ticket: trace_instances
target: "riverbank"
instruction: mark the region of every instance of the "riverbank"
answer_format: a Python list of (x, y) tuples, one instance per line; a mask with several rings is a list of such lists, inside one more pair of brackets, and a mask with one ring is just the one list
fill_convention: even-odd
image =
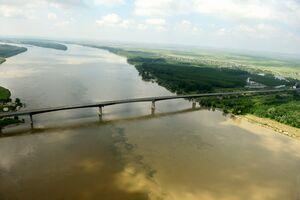
[(1, 58), (0, 56), (0, 64), (4, 63), (6, 60), (5, 58)]
[[(10, 112), (15, 111), (22, 107), (22, 104), (18, 98), (13, 103), (12, 101), (10, 97), (11, 97), (11, 93), (9, 89), (0, 86), (0, 112)], [(10, 45), (4, 44), (0, 44), (0, 65), (6, 61), (5, 57), (6, 58), (14, 56), (24, 52), (27, 51), (27, 48)], [(22, 121), (17, 118), (2, 118), (4, 119), (0, 119), (0, 129), (6, 126), (14, 124), (22, 123), (24, 121)]]
[(248, 114), (249, 115), (241, 116), (236, 116), (236, 117), (249, 122), (260, 126), (265, 127), (274, 131), (280, 134), (288, 136), (300, 140), (300, 129), (287, 125), (281, 123), (267, 118), (263, 118)]

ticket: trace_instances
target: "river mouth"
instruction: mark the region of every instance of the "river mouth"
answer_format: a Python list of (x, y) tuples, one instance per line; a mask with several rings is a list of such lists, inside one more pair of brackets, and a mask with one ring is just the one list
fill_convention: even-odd
[[(0, 199), (173, 199), (185, 199), (189, 200), (200, 199), (296, 199), (300, 197), (300, 145), (298, 141), (276, 134), (270, 130), (247, 123), (238, 124), (220, 112), (201, 109), (191, 110), (191, 103), (184, 100), (157, 103), (157, 114), (152, 117), (149, 103), (130, 104), (104, 108), (104, 122), (99, 121), (96, 109), (85, 109), (76, 111), (58, 112), (34, 116), (35, 128), (31, 131), (26, 123), (22, 130), (8, 129), (4, 130), (8, 137), (0, 137)], [(54, 106), (139, 97), (172, 95), (170, 92), (156, 84), (142, 81), (134, 67), (127, 64), (125, 59), (98, 49), (70, 45), (68, 51), (64, 52), (32, 47), (25, 53), (12, 58), (2, 65), (0, 71), (8, 76), (0, 76), (0, 84), (12, 90), (13, 95), (22, 99), (28, 108)]]

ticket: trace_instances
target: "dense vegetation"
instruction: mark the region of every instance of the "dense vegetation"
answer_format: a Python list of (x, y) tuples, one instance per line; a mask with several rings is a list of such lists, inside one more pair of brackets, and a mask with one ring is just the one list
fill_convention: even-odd
[(68, 49), (66, 45), (60, 44), (55, 42), (39, 41), (23, 40), (24, 41), (20, 41), (22, 42), (20, 43), (27, 44), (40, 47), (46, 48), (50, 48), (58, 50), (62, 50), (66, 51)]
[(0, 61), (1, 64), (1, 60), (4, 61), (6, 60), (3, 58), (7, 58), (18, 54), (23, 52), (27, 51), (27, 49), (23, 47), (14, 46), (12, 45), (0, 44), (0, 58), (2, 57), (2, 59), (1, 58)]
[(10, 98), (11, 94), (9, 90), (5, 88), (0, 86), (0, 102), (2, 102), (8, 100)]
[(247, 114), (253, 114), (260, 117), (270, 118), (279, 122), (290, 125), (295, 127), (300, 128), (300, 96), (299, 92), (289, 92), (277, 94), (264, 95), (252, 96), (251, 97), (247, 96), (237, 98), (235, 97), (217, 98), (209, 97), (200, 99), (201, 105), (208, 107), (216, 108), (220, 108), (226, 113), (230, 112), (231, 113), (240, 115)]
[(136, 57), (128, 59), (128, 62), (134, 64), (144, 80), (155, 80), (159, 84), (167, 88), (173, 92), (180, 93), (194, 93), (206, 91), (212, 91), (217, 89), (242, 88), (246, 85), (246, 81), (248, 77), (257, 82), (259, 82), (267, 86), (288, 85), (293, 85), (294, 81), (281, 80), (277, 79), (272, 75), (268, 74), (269, 75), (262, 76), (238, 69), (221, 68), (217, 68), (208, 67), (204, 65), (196, 67), (191, 65), (185, 64), (178, 64), (168, 63), (163, 59), (156, 59)]

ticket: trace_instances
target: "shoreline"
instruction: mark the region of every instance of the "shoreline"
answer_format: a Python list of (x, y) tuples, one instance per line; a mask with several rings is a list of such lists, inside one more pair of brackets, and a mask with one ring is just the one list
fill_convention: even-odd
[(250, 114), (246, 114), (248, 115), (240, 116), (234, 116), (234, 118), (238, 119), (245, 120), (250, 123), (272, 130), (279, 134), (283, 135), (288, 136), (295, 139), (300, 140), (300, 129), (284, 124), (271, 119), (258, 117)]
[(6, 59), (1, 57), (0, 58), (0, 65), (6, 61)]

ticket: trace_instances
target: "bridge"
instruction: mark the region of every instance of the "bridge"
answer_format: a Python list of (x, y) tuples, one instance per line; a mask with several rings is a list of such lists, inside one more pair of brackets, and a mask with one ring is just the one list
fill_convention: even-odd
[(46, 113), (53, 112), (57, 111), (72, 110), (83, 108), (92, 108), (94, 107), (99, 109), (99, 117), (102, 118), (103, 112), (103, 108), (109, 106), (121, 104), (133, 103), (142, 102), (152, 102), (151, 113), (154, 114), (155, 110), (155, 102), (162, 101), (177, 99), (188, 99), (192, 100), (192, 107), (194, 108), (196, 107), (196, 103), (195, 99), (202, 97), (209, 97), (220, 96), (218, 97), (227, 96), (234, 96), (258, 94), (276, 93), (280, 92), (293, 91), (300, 90), (298, 89), (274, 89), (270, 90), (264, 90), (248, 91), (228, 92), (210, 93), (194, 94), (188, 95), (166, 96), (154, 97), (138, 98), (118, 100), (98, 102), (96, 103), (89, 103), (76, 105), (64, 106), (44, 108), (36, 109), (24, 110), (13, 112), (1, 113), (0, 118), (11, 117), (15, 117), (28, 115), (30, 116), (31, 126), (33, 129), (33, 115), (41, 114)]

